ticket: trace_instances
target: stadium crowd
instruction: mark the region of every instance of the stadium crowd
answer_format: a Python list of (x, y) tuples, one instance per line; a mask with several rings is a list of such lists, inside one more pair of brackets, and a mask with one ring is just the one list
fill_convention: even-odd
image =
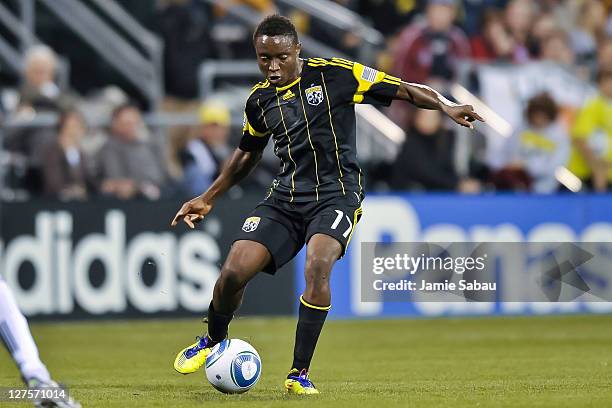
[[(379, 163), (365, 163), (370, 175), (369, 185), (381, 189), (475, 193), (481, 191), (526, 191), (546, 194), (568, 189), (560, 180), (559, 171), (565, 169), (582, 183), (583, 190), (606, 191), (612, 184), (612, 2), (600, 0), (420, 0), (334, 0), (357, 13), (384, 35), (385, 41), (372, 64), (407, 81), (427, 83), (452, 98), (452, 86), (459, 81), (479, 97), (487, 92), (473, 69), (481, 64), (518, 68), (537, 61), (553, 64), (590, 90), (582, 103), (571, 105), (549, 90), (533, 87), (515, 96), (520, 114), (492, 156), (483, 153), (490, 138), (482, 134), (483, 125), (470, 135), (472, 142), (467, 166), (460, 172), (455, 164), (459, 139), (456, 128), (437, 112), (411, 109), (408, 104), (395, 103), (384, 113), (407, 133), (396, 157)], [(110, 119), (107, 127), (92, 126), (81, 108), (101, 99), (95, 89), (117, 83), (107, 66), (92, 67), (86, 55), (57, 33), (47, 43), (52, 47), (36, 46), (26, 52), (22, 78), (12, 81), (18, 98), (2, 97), (0, 112), (7, 117), (27, 117), (33, 113), (54, 112), (60, 117), (55, 127), (19, 127), (6, 130), (3, 148), (12, 154), (7, 184), (27, 190), (31, 196), (43, 195), (66, 199), (85, 199), (92, 196), (155, 199), (180, 192), (189, 195), (200, 193), (211, 183), (233, 148), (239, 129), (233, 129), (229, 107), (218, 101), (199, 103), (198, 68), (203, 61), (218, 59), (254, 59), (250, 29), (221, 6), (212, 7), (198, 0), (164, 0), (126, 4), (135, 17), (164, 40), (165, 99), (161, 109), (197, 111), (199, 126), (163, 132), (146, 127), (142, 113), (151, 109), (129, 86), (120, 92), (106, 92), (102, 110)], [(351, 31), (340, 35), (337, 30), (301, 11), (284, 8), (271, 0), (234, 0), (263, 15), (279, 12), (290, 16), (300, 31), (358, 60), (363, 39)], [(63, 87), (57, 80), (58, 54), (71, 62), (70, 83)], [(264, 164), (261, 173), (251, 176), (259, 188), (270, 182), (275, 168)], [(460, 68), (470, 66), (467, 76)], [(40, 37), (46, 41), (44, 25)]]

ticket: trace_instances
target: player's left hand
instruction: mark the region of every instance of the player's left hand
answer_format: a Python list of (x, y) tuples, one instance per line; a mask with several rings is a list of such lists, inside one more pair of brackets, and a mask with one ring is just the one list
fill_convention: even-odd
[(443, 111), (456, 122), (460, 125), (474, 129), (473, 122), (476, 120), (483, 122), (486, 122), (479, 114), (475, 112), (472, 105), (457, 105), (453, 106), (447, 106)]

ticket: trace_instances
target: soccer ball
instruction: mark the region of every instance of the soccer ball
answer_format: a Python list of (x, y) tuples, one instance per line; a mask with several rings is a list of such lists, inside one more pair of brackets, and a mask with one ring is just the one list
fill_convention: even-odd
[(261, 374), (261, 360), (256, 350), (248, 343), (239, 339), (227, 339), (213, 347), (206, 359), (205, 368), (207, 378), (213, 387), (224, 393), (243, 393), (247, 391), (255, 385), (259, 379)]

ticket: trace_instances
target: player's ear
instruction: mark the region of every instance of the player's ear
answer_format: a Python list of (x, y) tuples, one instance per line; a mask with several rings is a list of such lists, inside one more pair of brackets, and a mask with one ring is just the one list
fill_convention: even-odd
[(299, 41), (295, 46), (296, 52), (296, 56), (299, 57), (301, 50), (301, 44)]

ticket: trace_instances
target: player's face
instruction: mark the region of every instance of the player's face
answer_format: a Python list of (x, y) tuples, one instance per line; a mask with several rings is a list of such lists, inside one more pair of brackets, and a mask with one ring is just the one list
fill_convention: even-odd
[(262, 73), (270, 83), (276, 86), (283, 86), (292, 82), (300, 75), (300, 64), (299, 55), (301, 48), (300, 44), (293, 41), (292, 37), (283, 35), (279, 36), (268, 36), (264, 35), (257, 38), (255, 42), (255, 47), (259, 68)]

